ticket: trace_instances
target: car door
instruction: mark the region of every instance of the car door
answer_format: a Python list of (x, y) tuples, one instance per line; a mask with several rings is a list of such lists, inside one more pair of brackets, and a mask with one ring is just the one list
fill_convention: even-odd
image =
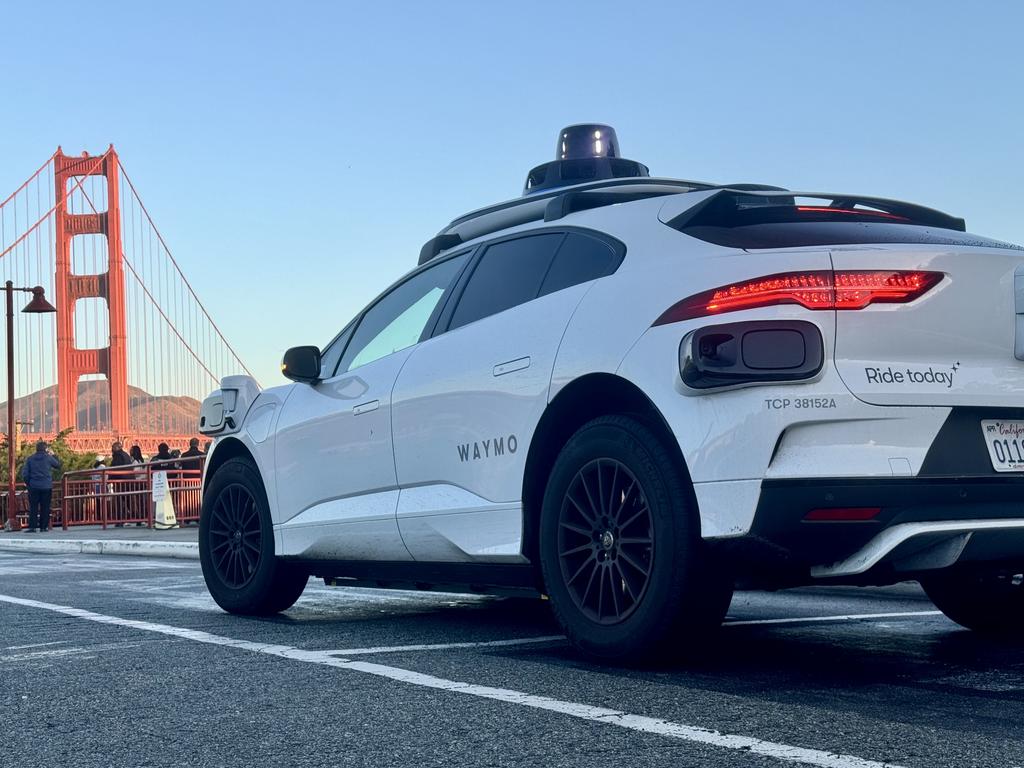
[[(283, 406), (277, 429), (275, 452), (281, 554), (321, 559), (374, 560), (407, 560), (411, 557), (402, 543), (395, 519), (398, 494), (391, 429), (391, 396), (396, 377), (428, 327), (433, 327), (446, 295), (469, 254), (461, 254), (416, 271), (376, 300), (325, 353), (324, 362), (334, 370), (321, 372), (325, 379), (311, 385), (297, 384)], [(339, 358), (336, 343), (345, 347)]]
[(621, 259), (621, 247), (596, 235), (559, 231), (500, 240), (486, 246), (477, 260), (467, 268), (467, 276), (441, 321), (442, 332), (416, 347), (399, 376), (394, 393), (393, 425), (397, 474), (401, 489), (397, 517), (403, 539), (416, 561), (521, 561), (522, 529), (521, 493), (524, 466), (532, 435), (546, 406), (553, 365), (565, 327), (593, 279), (614, 270)]

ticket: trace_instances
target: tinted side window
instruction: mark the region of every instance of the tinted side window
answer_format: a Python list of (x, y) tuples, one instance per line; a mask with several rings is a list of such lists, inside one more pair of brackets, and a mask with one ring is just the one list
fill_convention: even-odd
[(544, 295), (610, 274), (618, 265), (618, 255), (611, 245), (595, 238), (575, 233), (569, 233), (560, 248), (541, 288), (540, 295)]
[(449, 328), (453, 329), (511, 308), (536, 298), (556, 250), (564, 238), (562, 233), (529, 236), (500, 242), (488, 247), (473, 271), (454, 313)]
[(446, 260), (415, 275), (397, 286), (366, 311), (352, 337), (337, 370), (341, 373), (381, 358), (417, 343), (439, 303), (468, 256), (464, 254)]

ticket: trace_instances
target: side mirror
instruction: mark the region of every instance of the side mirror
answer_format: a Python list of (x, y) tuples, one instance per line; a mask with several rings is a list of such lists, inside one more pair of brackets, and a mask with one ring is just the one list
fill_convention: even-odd
[(294, 381), (308, 383), (314, 383), (319, 380), (321, 371), (321, 357), (319, 348), (312, 346), (299, 346), (288, 349), (285, 353), (281, 365), (281, 370), (284, 376)]

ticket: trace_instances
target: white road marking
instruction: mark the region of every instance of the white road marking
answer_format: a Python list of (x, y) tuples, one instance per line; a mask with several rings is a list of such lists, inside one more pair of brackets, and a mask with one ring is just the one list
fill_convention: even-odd
[(122, 650), (129, 648), (138, 647), (141, 643), (122, 643), (115, 643), (95, 645), (84, 647), (77, 647), (32, 651), (18, 654), (0, 655), (0, 662), (7, 663), (56, 659), (61, 658), (104, 651)]
[(936, 610), (930, 611), (918, 611), (864, 614), (835, 615), (831, 616), (816, 616), (768, 619), (729, 621), (723, 623), (723, 627), (737, 626), (790, 624), (810, 622), (832, 622), (855, 621), (878, 619), (935, 616), (941, 616), (943, 612)]
[(292, 660), (360, 672), (421, 687), (492, 700), (565, 715), (587, 721), (607, 724), (684, 741), (767, 756), (787, 762), (830, 768), (901, 768), (889, 763), (881, 763), (853, 756), (771, 742), (747, 736), (735, 735), (611, 709), (535, 695), (513, 690), (476, 685), (437, 677), (404, 669), (367, 662), (351, 661), (320, 651), (308, 651), (288, 646), (253, 642), (220, 636), (201, 631), (144, 621), (125, 619), (60, 605), (0, 594), (0, 602), (41, 609), (97, 623), (151, 632), (217, 646), (234, 648)]
[(422, 644), (399, 646), (384, 646), (323, 651), (334, 656), (349, 656), (420, 651), (446, 650), (472, 648), (505, 647), (561, 641), (567, 639), (562, 635), (547, 636), (491, 641), (469, 642), (438, 644)]
[(3, 650), (19, 650), (43, 647), (63, 644), (67, 641), (56, 641), (52, 642), (42, 643), (14, 646), (9, 646)]

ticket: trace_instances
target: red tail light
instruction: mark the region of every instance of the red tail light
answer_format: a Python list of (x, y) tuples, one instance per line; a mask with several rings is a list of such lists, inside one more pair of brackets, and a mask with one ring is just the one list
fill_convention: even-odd
[(694, 295), (673, 305), (656, 320), (654, 326), (745, 309), (783, 304), (797, 304), (811, 310), (852, 310), (861, 309), (873, 303), (905, 303), (915, 300), (941, 281), (943, 274), (937, 272), (878, 270), (853, 270), (841, 271), (822, 270), (772, 275), (726, 286)]

